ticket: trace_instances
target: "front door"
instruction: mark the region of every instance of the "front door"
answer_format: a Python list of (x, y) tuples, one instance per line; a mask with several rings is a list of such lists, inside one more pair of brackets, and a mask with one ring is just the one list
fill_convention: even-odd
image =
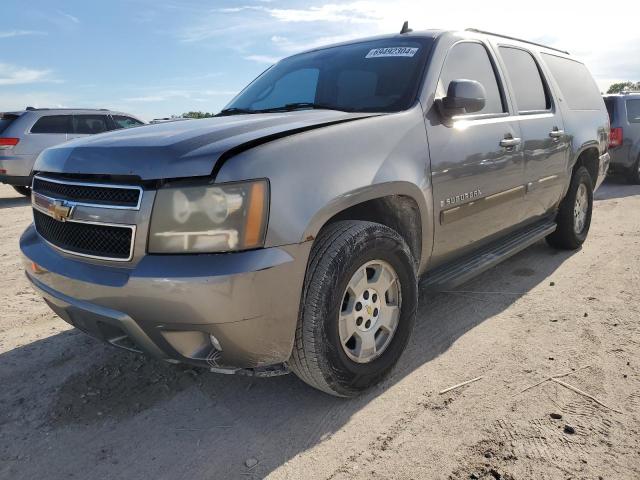
[(450, 81), (458, 79), (474, 80), (482, 84), (486, 92), (486, 102), (482, 111), (473, 114), (454, 117), (453, 122), (443, 122), (436, 110), (429, 112), (427, 126), (431, 164), (435, 222), (433, 260), (434, 264), (442, 263), (451, 257), (470, 250), (520, 222), (524, 202), (523, 161), (520, 126), (509, 113), (503, 87), (498, 75), (495, 60), (483, 43), (476, 41), (463, 41), (452, 46), (447, 55), (438, 84), (436, 99), (444, 96)]

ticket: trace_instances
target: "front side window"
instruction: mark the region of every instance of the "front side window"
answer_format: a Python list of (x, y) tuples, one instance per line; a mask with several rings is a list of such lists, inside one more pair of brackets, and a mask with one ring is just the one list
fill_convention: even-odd
[(137, 126), (143, 125), (143, 123), (136, 119), (130, 117), (119, 115), (113, 115), (112, 118), (115, 124), (116, 129), (129, 128)]
[(505, 47), (499, 47), (500, 54), (504, 62), (511, 84), (519, 113), (541, 111), (547, 110), (551, 108), (550, 100), (546, 92), (544, 84), (538, 67), (533, 57), (529, 52), (517, 48)]
[(107, 119), (106, 115), (74, 115), (74, 133), (79, 134), (96, 134), (108, 131), (107, 123)]
[(497, 114), (505, 112), (501, 94), (493, 64), (486, 49), (482, 44), (475, 42), (463, 42), (453, 46), (446, 58), (438, 85), (437, 97), (445, 97), (450, 81), (464, 79), (477, 81), (484, 87), (486, 94), (486, 100), (484, 108), (474, 114)]
[(66, 134), (72, 132), (71, 121), (71, 115), (52, 115), (50, 116), (44, 116), (37, 120), (33, 127), (31, 128), (30, 132), (34, 134)]
[(627, 108), (627, 115), (629, 123), (640, 123), (640, 99), (636, 99), (632, 100), (627, 100), (626, 104)]
[(235, 110), (245, 113), (274, 109), (301, 108), (305, 108), (303, 104), (316, 104), (314, 106), (347, 111), (370, 112), (391, 112), (405, 110), (415, 103), (427, 57), (432, 45), (432, 38), (390, 38), (322, 49), (289, 57), (279, 62), (264, 73), (239, 94), (224, 110), (230, 113)]

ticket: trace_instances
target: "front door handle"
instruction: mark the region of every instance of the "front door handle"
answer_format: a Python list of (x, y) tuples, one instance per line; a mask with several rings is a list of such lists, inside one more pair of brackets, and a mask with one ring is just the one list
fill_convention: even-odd
[(553, 138), (559, 138), (563, 136), (564, 134), (564, 130), (562, 130), (555, 128), (557, 129), (553, 129), (549, 134), (550, 137)]
[(507, 137), (500, 141), (500, 146), (506, 148), (512, 148), (521, 144), (521, 138)]

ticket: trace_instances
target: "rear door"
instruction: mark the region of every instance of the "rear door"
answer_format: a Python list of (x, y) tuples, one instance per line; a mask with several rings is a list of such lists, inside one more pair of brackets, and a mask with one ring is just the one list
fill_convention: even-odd
[(454, 255), (471, 249), (519, 223), (522, 217), (524, 191), (523, 180), (523, 158), (520, 143), (521, 136), (518, 122), (510, 115), (504, 87), (495, 59), (487, 46), (479, 41), (464, 41), (454, 44), (449, 50), (443, 65), (437, 87), (436, 98), (444, 98), (451, 80), (464, 79), (474, 80), (482, 84), (486, 92), (486, 103), (484, 109), (475, 114), (455, 116), (452, 125), (434, 118), (427, 121), (427, 127), (431, 160), (435, 221), (433, 261), (438, 264)]
[(525, 219), (542, 215), (556, 206), (563, 193), (569, 154), (569, 137), (565, 134), (562, 116), (554, 101), (547, 81), (537, 60), (529, 50), (509, 45), (499, 45), (498, 50), (506, 80), (509, 84), (516, 117), (519, 121), (523, 144), (523, 152), (525, 164), (524, 176), (526, 184), (526, 200), (523, 211)]
[(75, 114), (73, 117), (73, 132), (70, 136), (70, 138), (78, 138), (105, 132), (109, 130), (108, 117), (106, 114)]

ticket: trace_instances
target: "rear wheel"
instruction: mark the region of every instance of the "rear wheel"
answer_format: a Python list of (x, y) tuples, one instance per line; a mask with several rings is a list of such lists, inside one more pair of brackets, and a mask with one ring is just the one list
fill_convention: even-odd
[(640, 184), (640, 155), (637, 160), (634, 165), (635, 166), (632, 166), (629, 172), (629, 176), (628, 178), (630, 183), (635, 184)]
[(587, 238), (591, 222), (593, 203), (593, 181), (586, 168), (580, 167), (574, 172), (568, 192), (560, 205), (556, 220), (557, 224), (557, 229), (547, 237), (547, 242), (553, 247), (572, 250), (579, 248)]
[(31, 195), (31, 191), (30, 187), (26, 186), (13, 186), (13, 189), (20, 194), (26, 197), (28, 197)]
[(319, 234), (311, 252), (303, 293), (300, 314), (290, 366), (297, 376), (310, 385), (332, 395), (346, 397), (354, 396), (382, 380), (396, 363), (404, 350), (413, 327), (417, 302), (417, 283), (414, 260), (406, 243), (394, 230), (380, 224), (360, 221), (341, 221), (330, 225)]

